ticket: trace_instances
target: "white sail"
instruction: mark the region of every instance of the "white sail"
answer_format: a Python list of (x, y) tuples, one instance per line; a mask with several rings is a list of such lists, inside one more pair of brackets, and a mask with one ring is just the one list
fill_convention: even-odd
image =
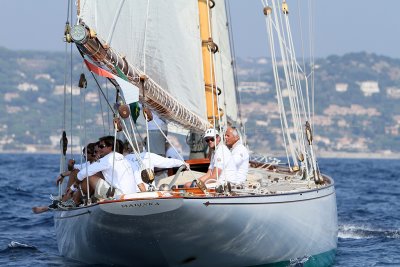
[(79, 18), (88, 26), (96, 31), (98, 37), (105, 41), (113, 50), (126, 57), (127, 61), (145, 74), (186, 107), (202, 118), (206, 119), (204, 81), (202, 69), (201, 42), (199, 28), (198, 1), (178, 0), (171, 1), (153, 0), (131, 0), (127, 1), (91, 0), (81, 0)]
[(219, 46), (219, 51), (216, 55), (215, 69), (216, 71), (216, 79), (217, 87), (222, 89), (222, 92), (220, 96), (220, 105), (231, 121), (238, 121), (238, 110), (234, 78), (233, 65), (233, 59), (230, 46), (228, 18), (227, 20), (225, 1), (216, 1), (216, 5), (212, 10), (212, 34), (214, 41)]

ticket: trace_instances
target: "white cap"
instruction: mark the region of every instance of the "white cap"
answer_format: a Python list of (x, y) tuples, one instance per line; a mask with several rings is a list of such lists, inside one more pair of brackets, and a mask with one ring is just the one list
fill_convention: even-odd
[(212, 137), (216, 137), (214, 136), (219, 135), (218, 131), (212, 128), (211, 129), (207, 129), (205, 133), (203, 138)]

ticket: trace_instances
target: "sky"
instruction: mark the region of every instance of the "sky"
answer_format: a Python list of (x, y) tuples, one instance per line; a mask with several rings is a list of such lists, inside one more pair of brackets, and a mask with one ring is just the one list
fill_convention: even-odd
[[(367, 0), (312, 0), (314, 24), (315, 30), (313, 36), (315, 49), (314, 56), (319, 57), (326, 57), (330, 55), (342, 55), (346, 53), (363, 51), (400, 59), (400, 17), (397, 13), (400, 9), (400, 0), (383, 0), (379, 1)], [(1, 5), (0, 12), (0, 46), (15, 50), (64, 51), (65, 45), (62, 39), (67, 15), (67, 0), (14, 0), (10, 1), (0, 0)], [(236, 56), (243, 58), (252, 57), (268, 56), (268, 49), (264, 17), (262, 11), (261, 0), (229, 0), (231, 14)], [(307, 3), (307, 0), (287, 0), (290, 9), (297, 8), (297, 3)], [(292, 26), (297, 21), (292, 18)]]

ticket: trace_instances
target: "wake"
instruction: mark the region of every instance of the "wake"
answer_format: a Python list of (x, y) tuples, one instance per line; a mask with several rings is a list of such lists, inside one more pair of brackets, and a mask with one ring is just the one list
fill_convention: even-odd
[(357, 225), (341, 225), (340, 224), (339, 229), (338, 237), (344, 239), (364, 239), (381, 238), (396, 239), (400, 239), (400, 229), (388, 229), (374, 228), (369, 226)]
[(16, 241), (12, 241), (6, 246), (8, 247), (0, 251), (2, 253), (7, 252), (13, 250), (27, 249), (30, 250), (36, 250), (38, 249), (34, 246), (22, 243)]

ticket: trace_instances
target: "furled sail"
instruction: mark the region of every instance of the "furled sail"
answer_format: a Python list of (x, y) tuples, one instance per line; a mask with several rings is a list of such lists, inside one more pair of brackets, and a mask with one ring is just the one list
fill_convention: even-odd
[(227, 20), (225, 1), (217, 1), (215, 6), (212, 10), (212, 34), (214, 41), (219, 46), (219, 52), (215, 54), (216, 56), (215, 68), (216, 72), (216, 83), (218, 88), (221, 88), (222, 92), (220, 96), (220, 102), (219, 104), (222, 108), (229, 121), (237, 122), (238, 118), (238, 109), (236, 97), (236, 91), (234, 79), (233, 64), (233, 59), (230, 44), (228, 18)]
[[(157, 97), (147, 95), (153, 99), (146, 102), (168, 119), (193, 130), (201, 131), (208, 126), (205, 107), (204, 80), (202, 70), (201, 43), (199, 28), (198, 1), (178, 0), (171, 1), (151, 0), (144, 1), (140, 0), (119, 1), (99, 0), (81, 0), (78, 7), (79, 11), (78, 15), (80, 22), (97, 33), (97, 37), (103, 45), (120, 55), (133, 70), (137, 74), (143, 74), (148, 77), (146, 90), (140, 92), (143, 98), (148, 93), (152, 94), (154, 88), (159, 91)], [(161, 108), (159, 100), (168, 101)], [(192, 123), (194, 116), (197, 121)], [(170, 114), (172, 109), (175, 114)]]

